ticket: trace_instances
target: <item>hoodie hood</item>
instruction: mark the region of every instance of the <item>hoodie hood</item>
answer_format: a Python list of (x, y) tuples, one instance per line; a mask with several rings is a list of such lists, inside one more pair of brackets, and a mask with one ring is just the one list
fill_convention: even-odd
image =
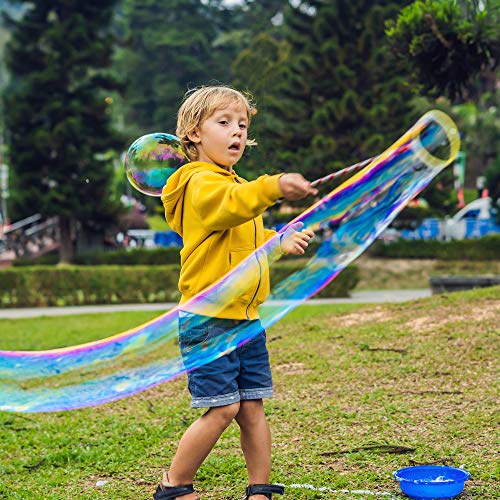
[(171, 228), (182, 237), (182, 224), (183, 206), (186, 186), (194, 174), (201, 172), (212, 171), (230, 177), (238, 177), (234, 172), (230, 172), (214, 164), (203, 162), (192, 162), (183, 166), (171, 175), (162, 190), (161, 200), (165, 209), (165, 213), (166, 219)]

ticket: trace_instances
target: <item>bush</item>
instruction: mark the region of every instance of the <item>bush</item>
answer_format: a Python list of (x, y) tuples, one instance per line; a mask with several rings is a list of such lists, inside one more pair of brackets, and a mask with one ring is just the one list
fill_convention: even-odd
[(500, 235), (490, 235), (482, 238), (457, 240), (444, 242), (436, 240), (399, 240), (395, 242), (386, 243), (379, 241), (370, 248), (370, 255), (379, 257), (396, 258), (421, 258), (447, 260), (473, 260), (480, 261), (500, 259)]
[(10, 307), (62, 306), (92, 304), (133, 303), (176, 301), (180, 297), (177, 288), (179, 266), (85, 266), (51, 267), (45, 266), (1, 269), (0, 274), (0, 306)]
[[(8, 268), (0, 270), (0, 307), (28, 307), (61, 306), (92, 304), (177, 302), (180, 296), (177, 287), (180, 269), (178, 265), (160, 266), (138, 266), (73, 266), (63, 267), (43, 266)], [(358, 270), (353, 266), (344, 271), (317, 296), (324, 297), (347, 296), (359, 280)], [(302, 266), (299, 262), (276, 263), (271, 269), (271, 280), (276, 283)]]
[[(180, 264), (180, 248), (176, 247), (171, 247), (167, 248), (157, 248), (153, 249), (141, 248), (131, 250), (123, 249), (105, 252), (100, 251), (84, 253), (76, 256), (74, 264), (84, 266), (115, 265), (127, 265), (131, 266), (138, 265), (155, 265), (159, 266), (173, 264)], [(50, 255), (45, 255), (35, 259), (18, 259), (12, 264), (17, 267), (39, 265), (54, 265), (58, 263), (58, 255), (52, 254)]]
[[(180, 264), (180, 247), (169, 247), (167, 248), (156, 248), (152, 249), (142, 248), (138, 248), (130, 250), (122, 249), (105, 252), (99, 251), (93, 252), (89, 252), (76, 256), (74, 260), (74, 265), (85, 266), (116, 265), (126, 265), (130, 266), (141, 265), (153, 265), (160, 266), (174, 264)], [(14, 261), (13, 265), (16, 267), (37, 266), (45, 266), (56, 265), (58, 262), (58, 255), (54, 253), (41, 256), (34, 259), (21, 258)], [(308, 254), (312, 255), (321, 243), (314, 239), (309, 245), (308, 250)], [(296, 257), (292, 255), (284, 255), (281, 260), (296, 260)]]

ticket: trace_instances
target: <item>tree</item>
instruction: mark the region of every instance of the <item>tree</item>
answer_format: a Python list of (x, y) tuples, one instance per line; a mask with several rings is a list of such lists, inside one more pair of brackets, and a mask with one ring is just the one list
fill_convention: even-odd
[[(453, 101), (462, 100), (476, 94), (477, 75), (492, 74), (500, 63), (500, 38), (497, 33), (500, 22), (500, 2), (496, 0), (418, 0), (403, 9), (397, 18), (387, 21), (387, 36), (393, 50), (400, 58), (404, 67), (409, 69), (414, 82), (422, 87), (421, 93), (436, 97), (445, 95)], [(491, 77), (487, 79), (494, 85), (497, 79)]]
[(123, 46), (117, 55), (116, 65), (126, 78), (127, 86), (123, 101), (124, 117), (124, 127), (127, 133), (135, 137), (143, 133), (158, 131), (175, 133), (176, 113), (184, 94), (189, 89), (213, 81), (228, 82), (230, 68), (217, 65), (217, 57), (220, 51), (212, 45), (217, 35), (217, 24), (214, 17), (220, 2), (214, 7), (212, 2), (203, 3), (198, 0), (167, 0), (160, 2), (153, 0), (125, 0), (123, 6)]
[(118, 207), (110, 195), (111, 165), (108, 151), (122, 143), (110, 127), (109, 91), (118, 85), (109, 73), (113, 42), (109, 31), (115, 0), (89, 0), (83, 3), (75, 0), (41, 0), (34, 3), (26, 2), (29, 8), (20, 20), (9, 19), (14, 31), (6, 51), (6, 61), (10, 74), (10, 82), (5, 94), (5, 115), (8, 132), (9, 155), (13, 173), (14, 209), (19, 217), (39, 212), (45, 216), (60, 216), (60, 262), (70, 262), (73, 254), (72, 232), (81, 227), (83, 231), (102, 231), (115, 218)]
[[(498, 140), (500, 136), (500, 126), (498, 120), (498, 67), (500, 60), (500, 38), (497, 31), (500, 21), (500, 2), (496, 0), (419, 0), (406, 7), (398, 16), (387, 23), (387, 35), (393, 51), (399, 58), (402, 70), (406, 69), (418, 92), (426, 97), (435, 98), (441, 97), (441, 105), (456, 116), (458, 126), (462, 136), (462, 149), (468, 154), (466, 184), (473, 185), (475, 177), (482, 175), (498, 161)], [(442, 103), (443, 96), (450, 103)], [(491, 191), (495, 191), (494, 186), (489, 186)]]

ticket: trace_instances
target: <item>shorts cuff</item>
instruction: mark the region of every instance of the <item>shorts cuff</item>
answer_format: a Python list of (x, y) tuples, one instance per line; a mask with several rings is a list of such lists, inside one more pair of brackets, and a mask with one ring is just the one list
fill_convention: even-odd
[(273, 387), (267, 387), (263, 388), (239, 389), (240, 399), (243, 400), (252, 400), (256, 399), (269, 398), (273, 396)]
[(193, 397), (191, 403), (191, 408), (199, 408), (214, 407), (225, 406), (230, 404), (235, 403), (240, 401), (240, 391), (236, 391), (229, 394), (215, 396), (199, 397)]

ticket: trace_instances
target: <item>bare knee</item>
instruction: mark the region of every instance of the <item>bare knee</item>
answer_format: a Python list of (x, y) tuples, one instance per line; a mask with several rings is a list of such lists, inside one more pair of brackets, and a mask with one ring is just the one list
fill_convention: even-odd
[(213, 420), (216, 424), (225, 429), (229, 425), (239, 412), (240, 407), (240, 403), (238, 402), (233, 404), (217, 407), (211, 407), (203, 417), (204, 418), (209, 418)]
[(235, 418), (237, 422), (240, 427), (251, 426), (256, 424), (265, 418), (263, 402), (260, 398), (257, 400), (247, 400), (241, 401), (239, 410)]

